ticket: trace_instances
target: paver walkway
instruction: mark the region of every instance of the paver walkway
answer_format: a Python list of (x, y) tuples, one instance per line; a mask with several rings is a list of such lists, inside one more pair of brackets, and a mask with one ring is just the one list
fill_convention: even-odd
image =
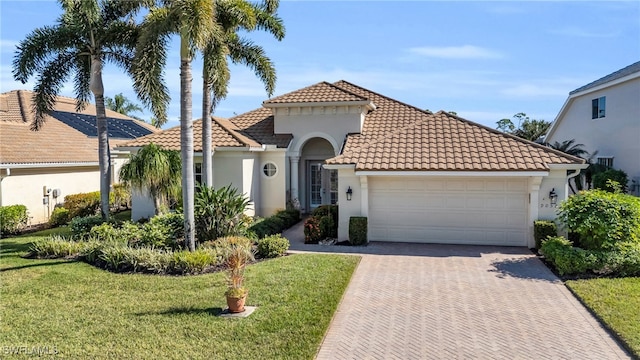
[(310, 245), (301, 244), (299, 233), (284, 233), (291, 241), (293, 250), (332, 252), (357, 252), (362, 254), (362, 259), (350, 283), (318, 353), (317, 359), (597, 359), (613, 359), (630, 358), (627, 354), (588, 311), (575, 298), (555, 275), (525, 248), (412, 244), (373, 243), (365, 248)]

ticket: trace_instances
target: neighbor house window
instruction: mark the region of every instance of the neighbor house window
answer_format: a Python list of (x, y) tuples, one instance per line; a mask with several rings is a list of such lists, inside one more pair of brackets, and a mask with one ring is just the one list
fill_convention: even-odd
[(606, 97), (599, 97), (601, 98), (593, 99), (592, 102), (592, 119), (600, 118), (604, 118), (605, 116), (606, 101)]
[(195, 184), (201, 184), (202, 182), (202, 163), (194, 163), (194, 172)]
[(600, 165), (604, 166), (608, 168), (613, 168), (613, 162), (614, 158), (612, 157), (598, 157), (597, 160), (598, 165)]
[(270, 162), (268, 163), (266, 163), (263, 167), (263, 174), (267, 177), (271, 177), (275, 176), (277, 172), (277, 168), (275, 164)]

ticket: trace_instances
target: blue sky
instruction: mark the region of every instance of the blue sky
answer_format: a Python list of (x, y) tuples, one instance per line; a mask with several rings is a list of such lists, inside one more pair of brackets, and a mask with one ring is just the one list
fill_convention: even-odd
[[(502, 1), (493, 2), (427, 1), (282, 1), (279, 12), (287, 29), (285, 40), (278, 42), (261, 33), (248, 34), (250, 38), (262, 45), (276, 64), (278, 79), (275, 96), (322, 81), (346, 80), (412, 105), (431, 110), (451, 110), (470, 120), (493, 127), (498, 120), (523, 111), (533, 118), (553, 120), (571, 90), (640, 60), (640, 1), (621, 2), (545, 1), (524, 2)], [(20, 1), (0, 0), (0, 91), (32, 89), (35, 79), (26, 84), (15, 82), (11, 74), (11, 64), (16, 44), (35, 28), (54, 23), (61, 11), (55, 1)], [(233, 67), (229, 97), (219, 105), (215, 115), (227, 117), (260, 107), (267, 96), (262, 85), (248, 69)], [(177, 46), (175, 41), (164, 73), (172, 98), (167, 126), (177, 125), (179, 117), (179, 66)], [(111, 64), (105, 68), (105, 92), (109, 97), (121, 92), (137, 102), (128, 77)], [(201, 117), (201, 58), (193, 62), (193, 118)], [(74, 96), (70, 84), (62, 89), (62, 95)]]

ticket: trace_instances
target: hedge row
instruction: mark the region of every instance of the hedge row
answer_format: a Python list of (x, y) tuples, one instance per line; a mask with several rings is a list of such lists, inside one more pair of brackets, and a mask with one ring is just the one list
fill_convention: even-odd
[(256, 223), (249, 227), (248, 232), (255, 234), (258, 239), (261, 239), (271, 235), (279, 234), (283, 231), (294, 225), (300, 221), (300, 211), (295, 209), (291, 209), (287, 210), (278, 210), (275, 214)]

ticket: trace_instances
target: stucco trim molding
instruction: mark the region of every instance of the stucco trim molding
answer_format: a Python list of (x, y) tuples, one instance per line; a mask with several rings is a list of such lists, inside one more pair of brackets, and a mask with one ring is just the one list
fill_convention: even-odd
[(331, 136), (325, 133), (321, 132), (312, 132), (306, 134), (296, 141), (294, 147), (290, 149), (290, 153), (301, 153), (301, 150), (308, 140), (315, 138), (321, 138), (329, 142), (333, 148), (335, 156), (339, 155), (340, 147), (336, 140)]
[(545, 177), (549, 175), (549, 171), (506, 171), (502, 172), (476, 171), (356, 171), (355, 176), (437, 176), (458, 177), (462, 176), (467, 177), (527, 177), (536, 176)]

